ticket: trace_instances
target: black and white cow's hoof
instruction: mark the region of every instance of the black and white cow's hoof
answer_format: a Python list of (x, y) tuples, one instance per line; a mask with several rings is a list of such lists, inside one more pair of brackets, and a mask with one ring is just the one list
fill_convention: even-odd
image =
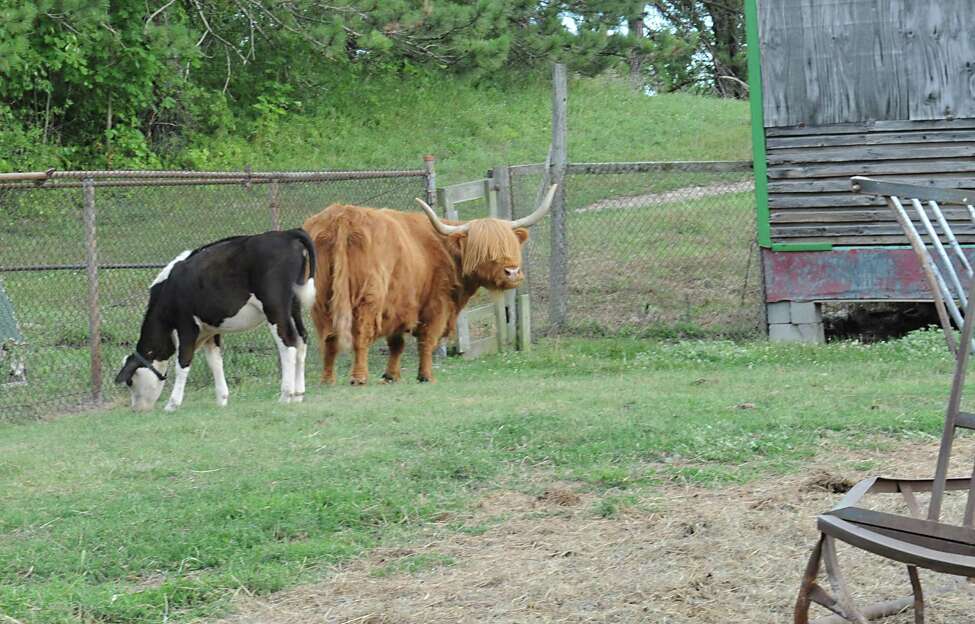
[(167, 402), (167, 403), (164, 408), (165, 413), (166, 412), (174, 412), (178, 409), (180, 405), (172, 402)]
[(292, 403), (299, 403), (303, 402), (304, 394), (303, 392), (300, 393), (296, 392), (296, 393), (292, 395)]

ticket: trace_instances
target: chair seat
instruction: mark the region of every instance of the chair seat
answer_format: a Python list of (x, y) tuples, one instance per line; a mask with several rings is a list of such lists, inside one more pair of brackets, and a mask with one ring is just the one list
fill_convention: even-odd
[[(929, 533), (920, 533), (888, 527), (869, 526), (841, 518), (828, 512), (817, 517), (817, 526), (821, 532), (863, 550), (903, 563), (943, 573), (968, 577), (975, 576), (975, 554), (963, 554), (967, 552), (975, 553), (975, 545), (969, 544)], [(960, 530), (975, 536), (975, 531), (966, 528), (936, 523), (928, 523), (956, 532)]]

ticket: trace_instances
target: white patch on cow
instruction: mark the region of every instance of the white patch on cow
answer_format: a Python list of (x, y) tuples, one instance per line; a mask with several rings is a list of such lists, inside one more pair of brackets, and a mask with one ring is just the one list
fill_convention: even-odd
[(229, 389), (225, 378), (221, 350), (213, 341), (208, 341), (203, 344), (204, 353), (215, 383), (215, 389), (217, 404), (222, 407), (227, 405), (229, 394)]
[(279, 335), (276, 324), (268, 324), (278, 348), (281, 365), (281, 389), (280, 402), (285, 403), (289, 403), (294, 399), (295, 387), (296, 362), (298, 349), (295, 347), (288, 347), (284, 342)]
[(155, 278), (150, 287), (154, 286), (166, 280), (169, 276), (174, 266), (178, 263), (186, 259), (192, 252), (192, 250), (185, 250), (166, 265)]
[[(145, 411), (152, 409), (164, 389), (164, 381), (160, 379), (146, 367), (141, 366), (133, 372), (131, 380), (130, 397), (132, 410)], [(167, 361), (152, 361), (153, 366), (164, 376), (169, 365)]]
[(194, 321), (198, 324), (205, 337), (220, 333), (247, 331), (256, 327), (266, 320), (262, 302), (252, 294), (247, 301), (234, 315), (222, 319), (218, 325), (214, 326), (207, 324), (194, 315)]
[(314, 278), (310, 278), (303, 284), (293, 286), (293, 291), (296, 295), (303, 309), (310, 309), (314, 303), (316, 294)]

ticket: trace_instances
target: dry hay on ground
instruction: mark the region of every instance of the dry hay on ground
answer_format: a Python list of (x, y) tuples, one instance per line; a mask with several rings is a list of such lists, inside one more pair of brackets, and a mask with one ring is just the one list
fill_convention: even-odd
[[(801, 573), (816, 537), (814, 515), (830, 508), (855, 481), (872, 474), (925, 477), (933, 473), (936, 442), (898, 444), (897, 449), (822, 451), (801, 473), (725, 488), (667, 486), (610, 519), (596, 514), (599, 498), (565, 483), (552, 483), (535, 496), (505, 490), (485, 496), (469, 516), (449, 521), (490, 527), (478, 535), (446, 530), (445, 525), (429, 528), (411, 549), (377, 549), (367, 557), (340, 567), (326, 581), (282, 592), (264, 600), (241, 597), (234, 605), (237, 612), (225, 624), (356, 623), (360, 624), (533, 623), (551, 622), (662, 623), (791, 622), (791, 611)], [(860, 604), (909, 594), (906, 569), (840, 545), (839, 556)], [(968, 621), (975, 602), (970, 593), (932, 596), (928, 611), (928, 624)], [(953, 474), (966, 474), (975, 443), (959, 440)], [(929, 591), (953, 579), (922, 571), (922, 581)], [(408, 572), (410, 560), (433, 562), (429, 568)], [(909, 612), (885, 620), (894, 624), (914, 622)]]

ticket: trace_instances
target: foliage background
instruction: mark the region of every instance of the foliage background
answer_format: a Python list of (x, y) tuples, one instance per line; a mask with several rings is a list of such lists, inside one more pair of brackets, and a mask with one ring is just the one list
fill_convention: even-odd
[[(420, 100), (444, 94), (440, 116), (464, 116), (458, 102), (516, 94), (549, 105), (543, 89), (552, 60), (567, 62), (578, 80), (596, 76), (617, 81), (642, 94), (680, 91), (742, 99), (745, 89), (742, 1), (658, 0), (649, 3), (618, 0), (599, 2), (507, 0), (349, 0), (344, 2), (251, 0), (41, 0), (0, 0), (0, 171), (46, 168), (208, 167), (259, 160), (264, 151), (288, 153), (287, 145), (277, 135), (284, 127), (287, 139), (316, 130), (331, 137), (383, 124), (382, 114), (410, 116), (410, 91)], [(333, 158), (346, 166), (364, 166), (369, 157), (348, 149), (349, 159)]]

